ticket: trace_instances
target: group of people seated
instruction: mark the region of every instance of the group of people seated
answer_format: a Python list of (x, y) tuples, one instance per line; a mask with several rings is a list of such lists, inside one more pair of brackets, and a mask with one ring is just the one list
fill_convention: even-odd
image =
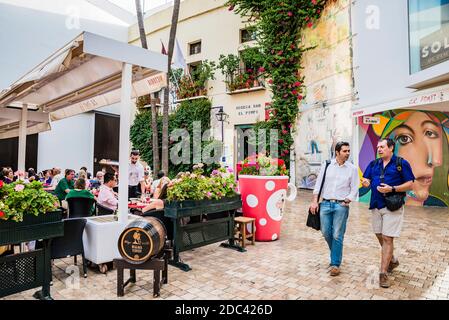
[[(5, 167), (0, 172), (0, 179), (5, 183), (10, 183), (20, 180), (25, 183), (29, 183), (33, 181), (40, 181), (43, 185), (45, 190), (55, 195), (60, 202), (62, 208), (67, 208), (68, 206), (66, 201), (70, 199), (74, 201), (78, 198), (84, 198), (93, 199), (97, 207), (104, 208), (110, 211), (111, 213), (116, 211), (118, 207), (118, 199), (117, 178), (118, 172), (113, 173), (102, 171), (98, 171), (93, 179), (85, 167), (80, 168), (78, 174), (72, 169), (66, 169), (63, 174), (61, 168), (55, 167), (51, 169), (44, 170), (36, 174), (35, 170), (31, 168), (26, 172), (14, 171), (9, 167)], [(139, 194), (141, 197), (140, 205), (146, 204), (143, 208), (132, 212), (136, 214), (143, 215), (152, 210), (159, 210), (164, 208), (164, 200), (167, 194), (167, 190), (170, 180), (163, 171), (159, 171), (154, 180), (151, 176), (151, 170), (147, 167), (145, 170), (144, 182), (145, 188), (145, 194)], [(93, 206), (91, 214), (94, 214), (95, 206)]]

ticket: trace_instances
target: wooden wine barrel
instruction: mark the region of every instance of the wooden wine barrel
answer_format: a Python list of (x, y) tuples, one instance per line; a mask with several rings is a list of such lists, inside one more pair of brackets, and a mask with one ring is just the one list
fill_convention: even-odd
[(120, 235), (118, 243), (119, 252), (124, 259), (130, 263), (137, 264), (143, 263), (152, 257), (157, 255), (164, 247), (166, 236), (166, 230), (164, 224), (159, 219), (152, 217), (142, 217), (130, 223)]

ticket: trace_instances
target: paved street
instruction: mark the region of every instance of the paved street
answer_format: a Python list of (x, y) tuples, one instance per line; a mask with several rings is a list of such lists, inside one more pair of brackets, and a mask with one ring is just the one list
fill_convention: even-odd
[[(169, 284), (162, 287), (160, 299), (449, 299), (449, 213), (447, 208), (407, 208), (402, 237), (395, 243), (395, 250), (401, 265), (392, 274), (393, 285), (388, 289), (381, 289), (377, 286), (380, 252), (376, 237), (371, 233), (370, 216), (366, 205), (357, 203), (352, 205), (345, 239), (344, 256), (341, 275), (334, 278), (328, 274), (328, 250), (321, 234), (306, 227), (306, 207), (311, 197), (310, 192), (300, 191), (297, 200), (286, 208), (280, 240), (272, 242), (257, 242), (255, 246), (248, 246), (246, 254), (212, 245), (181, 254), (182, 259), (194, 269), (186, 273), (170, 266), (169, 271)], [(89, 269), (88, 279), (80, 278), (79, 289), (70, 289), (71, 279), (65, 271), (73, 259), (56, 260), (53, 270), (54, 278), (52, 293), (53, 299), (116, 299), (116, 270), (104, 275), (93, 269)], [(137, 284), (129, 285), (125, 290), (125, 297), (119, 299), (152, 299), (152, 271), (137, 271)], [(34, 289), (23, 293), (10, 296), (4, 299), (32, 299)]]

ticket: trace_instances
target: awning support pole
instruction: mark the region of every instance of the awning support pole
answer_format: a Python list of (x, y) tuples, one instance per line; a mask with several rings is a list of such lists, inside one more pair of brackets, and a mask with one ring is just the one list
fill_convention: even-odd
[(23, 171), (25, 171), (26, 148), (27, 130), (28, 106), (27, 104), (23, 104), (22, 106), (21, 119), (19, 126), (19, 135), (18, 156), (18, 170)]
[(123, 62), (122, 70), (121, 89), (120, 126), (119, 155), (119, 198), (118, 215), (120, 223), (126, 223), (128, 219), (128, 191), (129, 169), (130, 136), (131, 101), (132, 70), (132, 65)]

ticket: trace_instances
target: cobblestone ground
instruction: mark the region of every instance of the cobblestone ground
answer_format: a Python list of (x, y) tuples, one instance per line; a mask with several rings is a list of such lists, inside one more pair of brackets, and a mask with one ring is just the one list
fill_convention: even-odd
[[(393, 285), (387, 289), (382, 289), (377, 286), (380, 257), (380, 248), (374, 235), (371, 231), (370, 215), (366, 204), (352, 203), (345, 239), (342, 272), (339, 277), (330, 277), (328, 267), (329, 262), (327, 246), (320, 233), (305, 227), (306, 208), (311, 197), (310, 192), (300, 191), (297, 200), (286, 207), (280, 239), (272, 242), (257, 242), (255, 246), (247, 246), (247, 252), (242, 253), (220, 247), (214, 244), (181, 254), (181, 258), (192, 267), (193, 271), (185, 272), (169, 266), (169, 284), (162, 286), (160, 299), (449, 299), (449, 210), (440, 208), (407, 208), (402, 235), (395, 243), (395, 254), (399, 257), (400, 265), (392, 274)], [(54, 261), (52, 295), (54, 299), (152, 299), (152, 271), (137, 271), (137, 284), (130, 284), (125, 290), (125, 297), (116, 298), (116, 270), (103, 274), (89, 268), (87, 279), (79, 279), (79, 289), (73, 288), (72, 279), (64, 272), (74, 260), (64, 259)], [(32, 299), (33, 289), (3, 299)]]

